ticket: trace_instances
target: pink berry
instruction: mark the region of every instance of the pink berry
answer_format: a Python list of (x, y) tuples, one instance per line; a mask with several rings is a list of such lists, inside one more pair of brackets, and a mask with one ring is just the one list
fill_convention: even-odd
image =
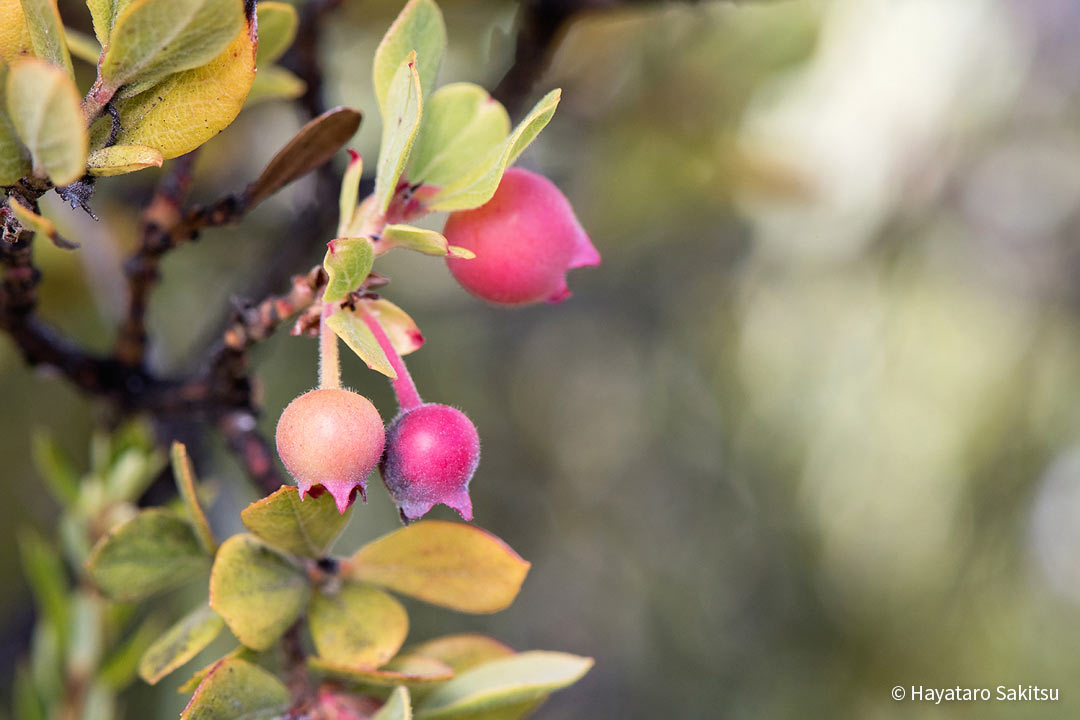
[(378, 462), (384, 448), (385, 436), (383, 424), (378, 412), (368, 399), (356, 393), (342, 389), (316, 389), (297, 397), (282, 412), (276, 428), (276, 440), (279, 456), (299, 486), (301, 497), (305, 497), (319, 486), (326, 489), (335, 499), (339, 512), (344, 512), (353, 501), (357, 488), (366, 498), (366, 478)]
[(512, 168), (506, 171), (494, 196), (483, 207), (452, 213), (443, 231), (450, 244), (466, 248), (476, 255), (471, 259), (447, 257), (449, 269), (460, 284), (472, 294), (494, 303), (509, 305), (521, 305), (544, 301), (552, 303), (560, 302), (571, 295), (565, 279), (567, 271), (574, 268), (599, 265), (602, 259), (578, 221), (569, 202), (556, 186), (543, 176), (522, 169)]
[(441, 503), (453, 508), (466, 520), (472, 520), (472, 505), (467, 488), (479, 461), (479, 438), (476, 428), (463, 412), (445, 405), (429, 403), (405, 412), (392, 422), (387, 433), (387, 451), (380, 467), (385, 485), (406, 520), (421, 518), (435, 505)]

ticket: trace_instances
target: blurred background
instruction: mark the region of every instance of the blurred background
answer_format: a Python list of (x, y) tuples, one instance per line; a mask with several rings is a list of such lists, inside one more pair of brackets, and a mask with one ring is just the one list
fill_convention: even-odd
[[(560, 649), (596, 657), (595, 670), (539, 710), (539, 718), (1065, 718), (1080, 713), (1080, 55), (1080, 4), (1069, 0), (790, 0), (774, 2), (606, 5), (567, 24), (530, 103), (549, 87), (564, 88), (560, 112), (519, 163), (549, 175), (569, 196), (605, 263), (570, 275), (574, 297), (564, 304), (509, 311), (485, 306), (456, 286), (439, 259), (394, 252), (376, 268), (394, 279), (384, 295), (411, 312), (428, 341), (409, 363), (424, 398), (463, 407), (479, 427), (485, 453), (472, 487), (477, 519), (534, 564), (517, 604), (494, 617), (463, 617), (415, 604), (411, 640), (460, 629), (491, 632), (518, 648)], [(301, 181), (232, 229), (214, 230), (168, 256), (151, 312), (155, 368), (182, 373), (219, 328), (231, 296), (247, 294), (268, 265), (297, 256), (296, 273), (320, 260), (319, 246), (296, 252), (280, 231), (316, 188)], [(137, 239), (137, 210), (159, 176), (149, 171), (99, 185), (96, 223), (53, 202), (46, 212), (83, 249), (67, 254), (39, 242), (43, 317), (90, 347), (106, 351), (125, 298), (119, 262)], [(32, 469), (27, 445), (33, 428), (46, 427), (82, 462), (99, 410), (60, 380), (26, 369), (7, 337), (0, 339), (0, 439), (3, 547), (25, 523), (48, 531), (59, 512)], [(324, 53), (329, 101), (362, 108), (368, 117), (353, 145), (373, 161), (380, 133), (369, 78), (373, 47), (399, 8), (395, 2), (347, 0), (330, 23)], [(202, 152), (196, 171), (199, 201), (242, 187), (302, 123), (288, 103), (267, 103), (246, 111)], [(471, 80), (493, 88), (512, 60), (518, 5), (500, 0), (443, 0), (452, 50), (440, 81)], [(268, 434), (285, 403), (315, 383), (315, 342), (280, 332), (254, 352)], [(257, 495), (215, 434), (197, 448), (198, 469), (218, 487), (212, 520), (222, 533), (239, 530), (238, 510)], [(917, 704), (890, 700), (891, 687), (1040, 686), (1061, 689), (1058, 703)], [(14, 551), (0, 554), (4, 678), (25, 648), (32, 609)], [(377, 487), (337, 546), (344, 553), (398, 524), (388, 497)], [(175, 717), (181, 673), (126, 697), (127, 717)], [(344, 378), (390, 416), (395, 410), (388, 384), (350, 355)], [(72, 24), (89, 25), (84, 6), (71, 2)]]

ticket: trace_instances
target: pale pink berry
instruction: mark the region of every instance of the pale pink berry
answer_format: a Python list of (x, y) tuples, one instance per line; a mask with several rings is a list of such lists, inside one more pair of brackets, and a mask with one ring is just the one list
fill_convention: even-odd
[(384, 448), (385, 436), (383, 424), (378, 412), (369, 400), (361, 395), (344, 389), (316, 389), (297, 397), (282, 412), (276, 428), (276, 440), (278, 452), (284, 464), (297, 483), (303, 499), (320, 485), (333, 495), (339, 511), (343, 513), (351, 503), (357, 490), (366, 498), (366, 478), (378, 462)]
[(454, 509), (466, 520), (472, 520), (472, 505), (467, 488), (479, 461), (479, 438), (476, 428), (464, 413), (449, 406), (430, 403), (406, 411), (392, 422), (387, 433), (386, 453), (380, 467), (385, 485), (407, 521), (420, 518), (436, 504), (444, 504)]
[(493, 197), (482, 207), (451, 213), (443, 232), (450, 244), (466, 248), (475, 254), (475, 258), (467, 259), (448, 256), (447, 261), (450, 271), (460, 284), (472, 294), (494, 303), (509, 305), (521, 305), (543, 301), (557, 303), (571, 296), (565, 279), (567, 271), (574, 268), (599, 265), (602, 259), (577, 219), (569, 202), (556, 186), (543, 176), (522, 169), (510, 168), (504, 175)]

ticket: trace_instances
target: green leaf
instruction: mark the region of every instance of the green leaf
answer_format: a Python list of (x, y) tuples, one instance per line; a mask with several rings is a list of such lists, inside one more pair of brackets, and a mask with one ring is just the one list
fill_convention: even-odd
[(62, 23), (57, 5), (57, 0), (20, 0), (29, 32), (34, 55), (65, 71), (70, 78), (74, 77), (71, 57), (65, 39)]
[(140, 447), (127, 447), (115, 458), (105, 473), (105, 487), (110, 498), (119, 501), (134, 501), (144, 492), (162, 467), (159, 456), (155, 453), (149, 453)]
[(36, 170), (46, 175), (57, 185), (67, 185), (83, 175), (86, 163), (88, 140), (79, 94), (72, 80), (64, 71), (40, 59), (26, 58), (15, 63), (8, 73), (6, 85), (6, 100), (8, 112), (18, 136), (29, 151)]
[(16, 668), (13, 691), (13, 700), (15, 720), (48, 720), (48, 715), (29, 671), (25, 665), (19, 664)]
[(417, 59), (414, 53), (407, 56), (394, 75), (387, 94), (384, 107), (382, 136), (376, 173), (375, 198), (375, 210), (380, 213), (385, 213), (394, 194), (399, 180), (420, 127), (423, 108), (420, 79), (417, 70)]
[(366, 280), (374, 262), (374, 252), (370, 241), (366, 238), (338, 238), (330, 241), (323, 263), (328, 279), (323, 296), (324, 302), (334, 303), (343, 300)]
[(65, 26), (64, 28), (65, 40), (72, 56), (90, 64), (96, 67), (97, 63), (100, 59), (101, 47), (95, 38), (91, 36)]
[(355, 134), (363, 117), (359, 111), (345, 107), (336, 107), (309, 121), (297, 133), (274, 157), (256, 180), (245, 192), (249, 207), (255, 205), (287, 185), (329, 161)]
[(56, 499), (64, 505), (75, 502), (79, 494), (80, 474), (70, 456), (60, 445), (52, 434), (47, 431), (38, 429), (33, 432), (31, 439), (31, 451), (37, 473), (45, 480), (46, 484)]
[(285, 709), (290, 700), (290, 695), (285, 685), (273, 675), (255, 664), (236, 658), (227, 658), (218, 662), (200, 683), (190, 701), (181, 714), (181, 720), (253, 720), (257, 718), (268, 718)]
[(372, 718), (372, 720), (411, 720), (412, 714), (409, 693), (405, 687), (398, 687), (393, 692), (382, 707)]
[(24, 574), (33, 593), (35, 601), (41, 616), (53, 626), (60, 635), (59, 640), (63, 645), (65, 632), (68, 626), (69, 610), (68, 595), (69, 585), (67, 573), (57, 551), (38, 534), (28, 529), (18, 532), (18, 545)]
[(319, 657), (334, 665), (355, 669), (375, 669), (389, 661), (402, 646), (408, 631), (408, 615), (401, 603), (380, 589), (364, 584), (345, 581), (335, 593), (320, 591), (312, 598), (308, 611), (308, 621), (312, 639)]
[(343, 514), (338, 513), (333, 497), (329, 493), (301, 498), (297, 487), (287, 484), (270, 495), (249, 505), (241, 514), (242, 523), (253, 533), (275, 549), (297, 555), (315, 558), (324, 556), (348, 522), (352, 511), (351, 507)]
[(346, 237), (350, 226), (357, 210), (360, 181), (362, 177), (363, 163), (361, 156), (354, 151), (350, 151), (350, 161), (343, 176), (339, 194), (339, 208), (338, 237)]
[(485, 158), (506, 139), (510, 132), (510, 118), (502, 104), (490, 97), (486, 90), (472, 83), (455, 83), (439, 88), (425, 105), (424, 121), (411, 155), (408, 176), (412, 183), (422, 182), (431, 186), (441, 187), (459, 178), (476, 163), (478, 158)]
[(379, 244), (382, 251), (388, 250), (394, 247), (401, 247), (428, 255), (443, 256), (447, 254), (448, 242), (442, 234), (435, 231), (403, 224), (391, 224), (386, 227), (380, 237)]
[(326, 320), (327, 324), (336, 335), (340, 338), (366, 363), (367, 367), (383, 374), (392, 379), (396, 379), (397, 375), (373, 333), (362, 318), (356, 313), (347, 309), (339, 309)]
[(145, 621), (119, 645), (115, 647), (103, 662), (97, 678), (107, 687), (118, 693), (128, 687), (137, 676), (139, 661), (145, 652), (162, 632), (162, 624), (158, 615), (152, 615)]
[(446, 44), (446, 30), (441, 11), (433, 0), (410, 0), (392, 24), (376, 49), (373, 65), (373, 85), (385, 126), (391, 114), (387, 109), (393, 106), (389, 99), (394, 79), (404, 61), (415, 51), (417, 59), (418, 82), (426, 94), (431, 92), (445, 52)]
[(103, 46), (108, 44), (111, 31), (118, 14), (135, 0), (86, 0), (89, 9), (91, 14), (94, 33), (99, 43)]
[(164, 157), (159, 149), (145, 145), (114, 145), (90, 153), (87, 160), (87, 167), (90, 175), (107, 177), (126, 174), (151, 167), (161, 167)]
[(520, 155), (552, 118), (561, 96), (561, 90), (555, 89), (543, 97), (507, 138), (481, 161), (455, 180), (442, 187), (439, 191), (424, 201), (425, 207), (431, 210), (446, 211), (469, 209), (483, 205), (492, 197), (506, 168)]
[(312, 657), (308, 659), (309, 668), (319, 674), (351, 684), (375, 687), (391, 687), (400, 685), (411, 687), (432, 685), (444, 682), (453, 677), (454, 671), (446, 664), (436, 659), (412, 655), (400, 654), (380, 669), (360, 669), (338, 665), (318, 657)]
[(532, 651), (518, 654), (508, 658), (491, 661), (459, 675), (430, 694), (416, 711), (418, 720), (438, 720), (472, 717), (478, 713), (537, 700), (580, 679), (593, 665), (593, 659), (555, 652)]
[(508, 607), (516, 597), (530, 565), (497, 537), (475, 526), (445, 521), (423, 521), (395, 531), (364, 546), (353, 556), (345, 569), (349, 577), (373, 583), (433, 604), (469, 613), (492, 613)]
[(181, 694), (193, 693), (202, 681), (222, 660), (237, 659), (254, 662), (258, 654), (248, 648), (241, 645), (237, 647), (222, 657), (197, 670), (192, 676), (177, 688), (177, 692)]
[[(200, 67), (171, 75), (159, 83), (139, 94), (112, 101), (123, 120), (123, 127), (117, 138), (117, 144), (145, 145), (157, 148), (167, 160), (195, 149), (229, 125), (240, 111), (255, 78), (255, 39), (251, 27), (242, 27), (229, 46), (208, 63)], [(111, 129), (110, 117), (101, 117), (93, 126), (93, 146), (100, 148), (105, 144)]]
[(142, 511), (100, 539), (87, 562), (87, 568), (93, 580), (101, 590), (113, 599), (131, 601), (141, 600), (158, 592), (177, 587), (206, 569), (207, 559), (190, 524), (171, 512), (156, 507)]
[[(6, 88), (9, 69), (4, 63), (0, 61), (0, 186), (7, 186), (15, 184), (22, 177), (30, 173), (32, 168), (29, 153), (18, 138), (14, 125), (7, 111)], [(5, 0), (0, 0), (0, 12), (3, 12), (2, 5)]]
[(11, 196), (8, 200), (8, 206), (19, 222), (23, 227), (47, 238), (55, 245), (60, 248), (69, 250), (78, 248), (80, 244), (69, 241), (59, 234), (52, 222), (22, 205), (15, 197)]
[(366, 299), (361, 301), (363, 307), (369, 314), (373, 316), (385, 332), (390, 343), (399, 355), (406, 355), (420, 348), (424, 344), (424, 339), (416, 324), (408, 314), (392, 302), (381, 298), (376, 300)]
[(204, 549), (211, 555), (217, 551), (217, 544), (205, 514), (199, 503), (196, 487), (196, 478), (195, 471), (184, 444), (179, 442), (173, 442), (171, 449), (171, 460), (174, 478), (180, 495), (183, 500), (189, 520)]
[(307, 86), (305, 82), (290, 71), (280, 66), (270, 65), (258, 69), (245, 102), (245, 107), (249, 107), (262, 102), (278, 100), (291, 100), (300, 97), (306, 92)]
[(301, 614), (312, 591), (307, 578), (300, 568), (250, 534), (240, 534), (230, 538), (221, 545), (214, 563), (210, 579), (210, 606), (220, 614), (236, 637), (245, 645), (255, 650), (264, 650), (274, 643)]
[(146, 86), (174, 73), (196, 68), (210, 62), (230, 44), (245, 25), (244, 0), (135, 0), (118, 12), (99, 70), (100, 76), (106, 86), (115, 89), (133, 82)]
[(71, 610), (69, 630), (66, 649), (66, 670), (69, 677), (91, 677), (98, 666), (104, 650), (104, 601), (99, 594), (87, 589), (77, 591), (73, 596), (70, 603)]
[(406, 652), (439, 660), (452, 668), (455, 673), (460, 673), (487, 662), (515, 654), (514, 650), (496, 639), (480, 634), (465, 633), (440, 637), (408, 648)]
[(153, 643), (141, 657), (138, 668), (139, 676), (151, 686), (193, 658), (216, 638), (224, 627), (224, 622), (218, 614), (205, 605), (201, 605), (175, 624)]
[(283, 55), (292, 44), (295, 38), (299, 21), (297, 12), (293, 6), (285, 2), (266, 0), (257, 4), (258, 49), (255, 63), (260, 72)]

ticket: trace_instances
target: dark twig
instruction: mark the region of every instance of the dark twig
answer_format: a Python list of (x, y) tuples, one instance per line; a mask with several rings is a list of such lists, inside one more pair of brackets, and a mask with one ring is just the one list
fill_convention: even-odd
[(315, 117), (325, 112), (327, 108), (323, 91), (323, 72), (319, 54), (320, 44), (320, 27), (327, 14), (341, 5), (344, 0), (310, 0), (301, 6), (296, 41), (281, 61), (283, 65), (297, 75), (306, 85), (305, 93), (297, 100), (310, 117)]

